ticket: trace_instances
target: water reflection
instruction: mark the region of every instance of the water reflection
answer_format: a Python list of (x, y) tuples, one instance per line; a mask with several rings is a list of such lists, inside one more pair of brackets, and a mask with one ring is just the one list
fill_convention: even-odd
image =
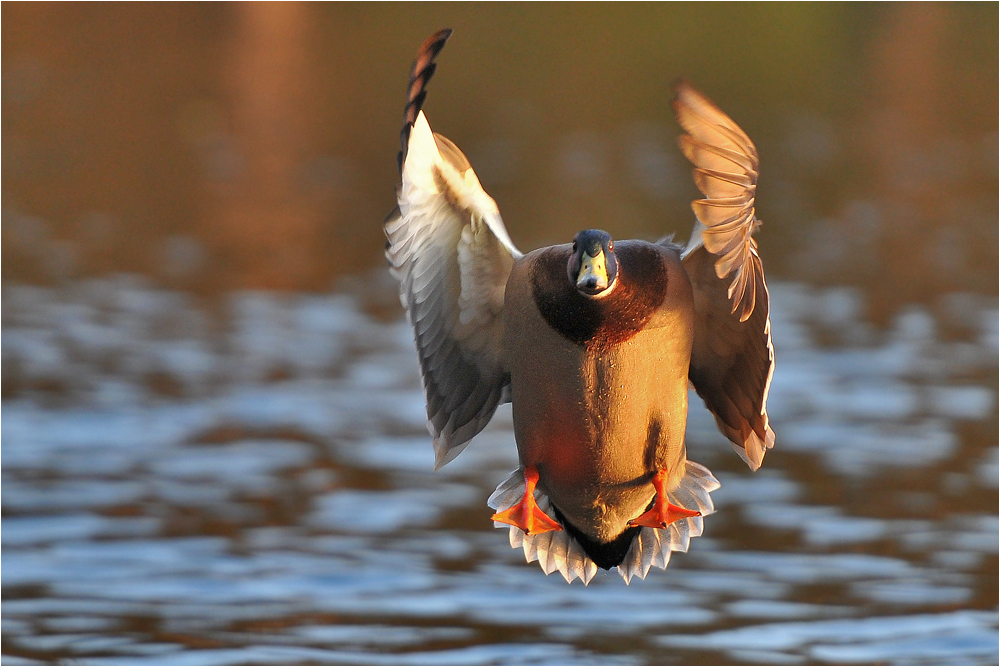
[[(856, 317), (864, 308), (856, 291), (774, 283), (772, 322), (783, 371), (774, 377), (769, 405), (782, 429), (782, 448), (757, 475), (743, 470), (698, 400), (692, 400), (688, 444), (722, 481), (705, 534), (663, 572), (631, 586), (600, 574), (588, 589), (545, 576), (507, 546), (506, 532), (492, 530), (485, 498), (516, 462), (508, 409), (453, 464), (436, 474), (424, 422), (422, 394), (407, 323), (384, 313), (395, 287), (379, 272), (327, 296), (242, 292), (214, 302), (152, 287), (128, 276), (74, 283), (66, 288), (3, 287), (3, 630), (5, 659), (72, 660), (85, 663), (546, 663), (723, 662), (992, 662), (996, 661), (997, 471), (995, 379), (997, 324), (996, 304), (967, 294), (953, 295), (938, 316), (914, 306), (881, 335)], [(962, 340), (941, 340), (942, 326), (968, 328)], [(816, 330), (850, 343), (817, 345)]]

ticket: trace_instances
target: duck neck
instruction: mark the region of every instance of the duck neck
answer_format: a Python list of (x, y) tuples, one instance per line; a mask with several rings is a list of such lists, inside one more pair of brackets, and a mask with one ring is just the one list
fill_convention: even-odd
[(565, 267), (568, 259), (568, 250), (554, 248), (542, 254), (534, 265), (531, 280), (534, 301), (539, 311), (548, 324), (563, 337), (577, 345), (612, 345), (625, 342), (643, 329), (664, 300), (667, 286), (667, 276), (661, 256), (654, 248), (622, 242), (616, 250), (619, 268), (616, 284), (613, 290), (601, 299), (582, 295), (567, 279)]

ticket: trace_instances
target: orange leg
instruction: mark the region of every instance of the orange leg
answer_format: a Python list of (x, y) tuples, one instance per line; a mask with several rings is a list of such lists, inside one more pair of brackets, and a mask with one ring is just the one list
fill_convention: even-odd
[(667, 474), (667, 470), (660, 470), (654, 476), (653, 483), (656, 493), (653, 507), (638, 517), (627, 522), (631, 526), (643, 526), (655, 528), (665, 528), (670, 524), (679, 519), (702, 515), (699, 511), (688, 510), (674, 505), (668, 501), (664, 487)]
[(508, 509), (494, 514), (492, 520), (512, 525), (521, 529), (525, 534), (530, 535), (551, 531), (562, 530), (561, 526), (542, 511), (534, 500), (534, 490), (539, 478), (537, 470), (532, 466), (525, 466), (524, 472), (525, 484), (525, 491), (521, 501)]

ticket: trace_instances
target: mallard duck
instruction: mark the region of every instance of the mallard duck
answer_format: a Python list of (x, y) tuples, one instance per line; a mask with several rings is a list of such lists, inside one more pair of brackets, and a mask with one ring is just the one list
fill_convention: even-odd
[(489, 499), (495, 525), (509, 529), (510, 542), (546, 570), (588, 583), (599, 569), (617, 569), (625, 579), (644, 578), (651, 566), (665, 568), (672, 551), (686, 551), (690, 537), (702, 534), (702, 517), (715, 510), (709, 493), (719, 487), (709, 469), (686, 459), (685, 437), (689, 381), (714, 415), (720, 429), (751, 469), (757, 469), (775, 440), (765, 408), (774, 362), (764, 275), (753, 232), (759, 225), (754, 208), (758, 164), (757, 151), (748, 136), (709, 100), (685, 82), (675, 84), (674, 112), (686, 133), (679, 139), (682, 152), (694, 165), (694, 181), (706, 198), (693, 202), (696, 225), (690, 243), (619, 241), (603, 230), (581, 230), (571, 242), (522, 254), (511, 241), (494, 200), (486, 193), (467, 159), (455, 144), (431, 130), (422, 108), (437, 55), (452, 32), (444, 29), (423, 42), (411, 71), (398, 161), (401, 177), (396, 207), (386, 219), (387, 255), (415, 336), (437, 469), (455, 458), (487, 424), (500, 404), (511, 401), (519, 465)]

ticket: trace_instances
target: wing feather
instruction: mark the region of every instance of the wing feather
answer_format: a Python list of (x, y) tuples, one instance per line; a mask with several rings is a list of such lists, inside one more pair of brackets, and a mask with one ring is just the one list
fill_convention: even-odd
[(694, 173), (694, 180), (699, 189), (710, 199), (719, 199), (739, 197), (752, 183), (751, 178), (744, 174), (737, 174), (702, 168), (695, 168)]
[(436, 69), (433, 60), (451, 33), (441, 30), (424, 43), (411, 71), (399, 159), (402, 180), (397, 196), (397, 207), (385, 221), (389, 267), (400, 282), (400, 298), (413, 328), (427, 402), (428, 427), (433, 436), (437, 468), (452, 460), (488, 422), (502, 400), (509, 400), (509, 374), (503, 366), (501, 350), (502, 316), (506, 282), (515, 258), (521, 257), (507, 234), (494, 201), (485, 193), (468, 161), (456, 145), (444, 137), (433, 133), (421, 108), (426, 94), (424, 87)]
[[(701, 232), (701, 239), (711, 253), (724, 256), (717, 266), (717, 275), (722, 278), (732, 275), (730, 298), (733, 311), (743, 320), (749, 317), (754, 305), (754, 295), (748, 292), (752, 276), (743, 274), (751, 260), (747, 249), (751, 241), (750, 236), (759, 224), (755, 216), (755, 197), (759, 163), (755, 145), (742, 129), (703, 95), (684, 82), (675, 84), (676, 97), (673, 106), (677, 119), (687, 133), (679, 138), (680, 149), (695, 167), (694, 181), (706, 198), (691, 203), (694, 213), (705, 228)], [(731, 254), (738, 246), (743, 248), (742, 253)]]
[(759, 163), (756, 148), (744, 131), (704, 96), (683, 82), (676, 85), (675, 114), (687, 133), (678, 140), (682, 151), (694, 166), (694, 182), (706, 198), (691, 202), (698, 224), (684, 255), (684, 266), (692, 282), (695, 304), (695, 333), (689, 375), (693, 385), (715, 417), (717, 424), (752, 470), (760, 466), (765, 453), (774, 443), (774, 434), (767, 416), (766, 401), (774, 366), (774, 355), (770, 332), (769, 299), (762, 265), (752, 233), (761, 225), (754, 212)]
[(774, 434), (768, 420), (766, 401), (774, 366), (774, 352), (770, 334), (769, 307), (766, 285), (758, 257), (753, 253), (750, 265), (755, 268), (740, 275), (749, 281), (746, 289), (752, 308), (750, 316), (742, 321), (730, 311), (727, 284), (715, 274), (713, 257), (705, 247), (698, 247), (685, 257), (684, 265), (692, 283), (695, 306), (695, 330), (689, 376), (694, 387), (715, 417), (719, 429), (733, 444), (736, 450), (752, 469), (757, 469), (761, 464), (765, 451), (774, 444)]

